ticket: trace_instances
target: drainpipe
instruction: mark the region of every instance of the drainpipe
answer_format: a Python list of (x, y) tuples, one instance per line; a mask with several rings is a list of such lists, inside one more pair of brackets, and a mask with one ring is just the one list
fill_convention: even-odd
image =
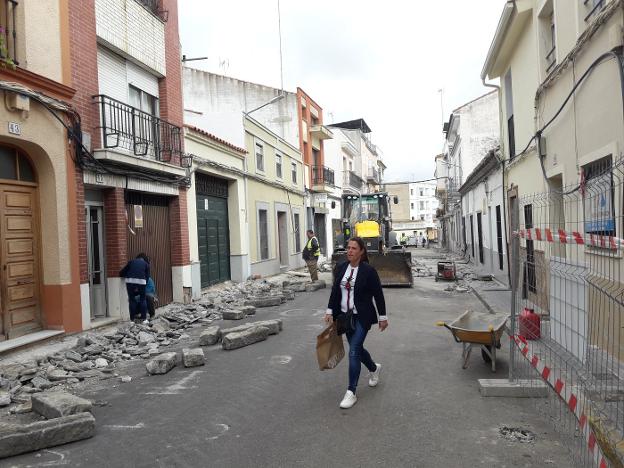
[[(511, 287), (511, 273), (510, 264), (509, 245), (507, 235), (507, 203), (506, 192), (505, 169), (505, 164), (504, 151), (502, 151), (503, 157), (500, 161), (502, 172), (503, 200), (503, 219), (506, 244), (508, 277), (508, 283)], [(502, 99), (500, 86), (485, 82), (485, 76), (481, 76), (483, 86), (496, 89), (498, 95), (499, 117), (499, 134), (503, 136), (503, 126)], [(502, 150), (504, 147), (504, 139), (500, 137), (500, 146)]]

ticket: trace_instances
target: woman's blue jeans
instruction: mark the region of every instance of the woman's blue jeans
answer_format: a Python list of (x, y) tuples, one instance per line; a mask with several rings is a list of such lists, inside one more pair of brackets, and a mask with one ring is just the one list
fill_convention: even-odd
[(355, 393), (361, 370), (361, 364), (364, 364), (369, 371), (372, 372), (376, 370), (376, 366), (369, 353), (363, 346), (368, 331), (356, 317), (355, 324), (355, 331), (346, 333), (350, 349), (349, 350), (349, 384), (348, 389)]

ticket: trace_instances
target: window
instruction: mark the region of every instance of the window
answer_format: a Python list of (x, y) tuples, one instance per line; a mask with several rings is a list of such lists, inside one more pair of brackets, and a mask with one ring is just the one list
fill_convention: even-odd
[(548, 51), (545, 58), (546, 62), (546, 73), (549, 74), (554, 68), (556, 64), (556, 50), (555, 33), (555, 29), (554, 14), (552, 14), (549, 19), (549, 25), (547, 34), (548, 46)]
[(585, 182), (583, 204), (585, 233), (598, 235), (611, 236), (616, 236), (614, 205), (614, 185), (612, 169), (612, 156), (607, 156), (582, 167)]
[(138, 109), (151, 115), (158, 116), (159, 112), (158, 105), (158, 99), (155, 97), (136, 87), (129, 85), (129, 93), (130, 105)]
[(412, 189), (410, 189), (410, 195), (414, 196), (412, 195), (414, 195), (414, 190)]
[(30, 163), (26, 156), (15, 149), (7, 147), (0, 146), (0, 179), (16, 180), (24, 182), (35, 182), (34, 172)]
[(343, 157), (343, 171), (346, 171), (348, 166), (347, 165), (347, 161), (346, 157)]
[(425, 221), (425, 215), (420, 215), (420, 219), (421, 221)]
[(264, 157), (263, 148), (262, 144), (258, 143), (257, 142), (255, 146), (256, 164), (256, 169), (259, 171), (264, 171)]
[(424, 191), (425, 190), (421, 189), (420, 188), (419, 193), (421, 197), (424, 196)]
[(291, 165), (291, 170), (292, 182), (296, 184), (297, 182), (297, 164), (294, 162), (292, 162)]
[(414, 221), (415, 219), (414, 215), (413, 217), (412, 215), (411, 220)]
[(411, 205), (411, 209), (414, 209), (414, 203), (409, 204)]
[(264, 209), (260, 209), (258, 212), (258, 220), (259, 242), (259, 246), (260, 260), (265, 260), (269, 258), (268, 226), (268, 211)]
[(420, 201), (419, 204), (419, 209), (421, 210), (425, 210), (425, 203), (424, 201)]
[(515, 151), (515, 135), (513, 103), (512, 79), (511, 70), (505, 75), (504, 82), (504, 88), (506, 109), (507, 125), (508, 146), (509, 158), (512, 159), (516, 156)]
[(295, 249), (297, 253), (301, 251), (301, 243), (300, 222), (300, 216), (298, 213), (294, 213), (294, 221), (294, 225), (295, 245)]
[(320, 165), (321, 167), (321, 162), (320, 151), (319, 151), (315, 149), (312, 150), (313, 156), (313, 166), (319, 167)]
[(278, 154), (276, 154), (276, 174), (277, 178), (282, 178), (282, 156)]
[(605, 0), (582, 0), (585, 7), (585, 12), (586, 16), (584, 18), (584, 22), (589, 22), (603, 10), (605, 6), (606, 2)]
[(349, 161), (349, 171), (353, 171), (353, 162), (351, 161)]
[(501, 210), (501, 206), (497, 204), (496, 209), (496, 221), (497, 243), (498, 253), (499, 267), (500, 271), (504, 269), (503, 260), (503, 244), (502, 231)]

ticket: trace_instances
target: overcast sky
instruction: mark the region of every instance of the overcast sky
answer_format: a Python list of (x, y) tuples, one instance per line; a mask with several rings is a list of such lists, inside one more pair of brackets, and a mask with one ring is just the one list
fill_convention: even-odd
[[(397, 0), (384, 2), (369, 0), (281, 0), (282, 45), (284, 88), (293, 92), (298, 85), (323, 107), (325, 124), (363, 117), (373, 131), (372, 139), (381, 148), (387, 165), (386, 180), (415, 180), (433, 177), (433, 157), (442, 150), (442, 114), (439, 89), (443, 89), (444, 121), (454, 108), (489, 91), (481, 85), (480, 72), (505, 0)], [(280, 88), (280, 65), (277, 0), (229, 0), (225, 1), (179, 0), (180, 32), (183, 53), (189, 57), (208, 56), (208, 60), (188, 63), (193, 67)]]

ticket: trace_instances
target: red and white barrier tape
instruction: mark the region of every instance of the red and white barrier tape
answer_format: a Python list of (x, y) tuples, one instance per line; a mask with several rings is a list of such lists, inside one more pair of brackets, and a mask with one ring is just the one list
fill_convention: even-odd
[(613, 250), (624, 250), (624, 239), (612, 236), (608, 236), (593, 234), (586, 234), (576, 231), (566, 231), (560, 228), (555, 232), (548, 228), (530, 228), (512, 232), (514, 235), (528, 240), (541, 241), (545, 242), (578, 245), (586, 245)]
[(574, 393), (573, 389), (566, 384), (561, 378), (536, 355), (531, 352), (529, 344), (523, 337), (517, 335), (509, 338), (514, 340), (520, 350), (521, 354), (525, 357), (536, 370), (547, 384), (553, 388), (555, 392), (566, 404), (573, 413), (578, 421), (578, 425), (583, 435), (590, 453), (595, 463), (598, 468), (608, 468), (609, 465), (598, 444), (594, 433), (590, 427), (585, 410), (581, 402), (585, 399), (580, 395)]

